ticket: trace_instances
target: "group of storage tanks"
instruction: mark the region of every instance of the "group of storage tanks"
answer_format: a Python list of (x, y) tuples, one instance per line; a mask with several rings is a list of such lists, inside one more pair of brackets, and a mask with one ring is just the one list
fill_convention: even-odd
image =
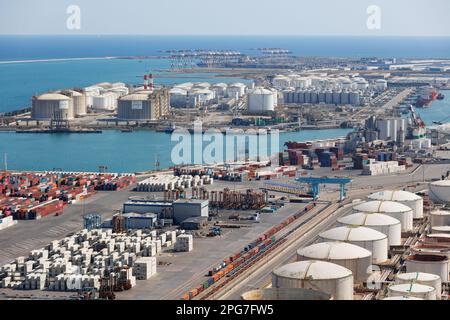
[[(275, 269), (272, 274), (272, 288), (249, 292), (242, 298), (255, 299), (256, 295), (263, 299), (265, 295), (271, 297), (282, 296), (286, 299), (319, 299), (352, 300), (354, 296), (354, 286), (378, 281), (373, 271), (380, 270), (376, 267), (388, 262), (388, 252), (390, 247), (403, 245), (401, 241), (402, 234), (414, 231), (413, 219), (424, 219), (423, 198), (411, 192), (399, 190), (389, 190), (371, 194), (366, 201), (354, 202), (351, 214), (338, 219), (338, 226), (319, 234), (319, 242), (297, 250), (297, 261)], [(431, 221), (431, 233), (421, 238), (410, 249), (410, 253), (405, 262), (407, 271), (395, 274), (395, 282), (388, 287), (385, 300), (421, 299), (426, 300), (441, 299), (442, 283), (449, 282), (450, 232), (450, 211), (437, 210), (430, 213)]]

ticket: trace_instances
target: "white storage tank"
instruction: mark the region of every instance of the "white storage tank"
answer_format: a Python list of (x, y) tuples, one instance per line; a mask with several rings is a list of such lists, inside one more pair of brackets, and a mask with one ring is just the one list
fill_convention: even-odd
[(438, 226), (450, 226), (450, 211), (442, 210), (433, 210), (430, 214), (430, 219), (431, 227)]
[(301, 249), (297, 250), (297, 261), (314, 260), (319, 260), (334, 263), (342, 266), (352, 271), (355, 283), (360, 283), (366, 281), (371, 270), (372, 260), (372, 253), (366, 249), (350, 243), (342, 242), (336, 242), (320, 242)]
[(386, 190), (378, 192), (369, 195), (368, 198), (370, 200), (376, 200), (393, 201), (401, 203), (409, 207), (413, 210), (413, 218), (418, 219), (423, 218), (423, 198), (411, 192), (400, 190)]
[(281, 300), (331, 300), (332, 298), (330, 294), (316, 290), (299, 288), (266, 288), (264, 289), (252, 290), (244, 293), (241, 297), (242, 300)]
[(226, 90), (227, 96), (230, 97), (234, 97), (237, 95), (238, 97), (242, 97), (245, 93), (246, 89), (246, 85), (242, 83), (235, 83), (230, 85), (229, 85)]
[(435, 226), (431, 228), (431, 230), (434, 234), (435, 233), (450, 234), (450, 225), (446, 226)]
[(442, 285), (442, 281), (439, 275), (421, 272), (412, 272), (408, 273), (402, 273), (396, 274), (395, 279), (396, 284), (409, 284), (416, 283), (429, 286), (435, 288), (436, 292), (437, 299), (441, 299)]
[(429, 196), (431, 200), (437, 203), (449, 203), (450, 201), (450, 180), (441, 180), (439, 181), (431, 182), (429, 186)]
[(185, 107), (187, 106), (187, 102), (188, 92), (185, 88), (175, 87), (170, 90), (169, 89), (170, 102), (170, 106), (173, 107)]
[(427, 255), (439, 255), (446, 256), (450, 261), (450, 246), (445, 245), (437, 243), (433, 244), (429, 244), (419, 243), (411, 247), (411, 254), (416, 255), (420, 254)]
[(214, 84), (211, 88), (216, 94), (216, 96), (221, 97), (225, 96), (228, 85), (224, 83), (216, 83), (218, 84)]
[(407, 296), (391, 296), (393, 297), (388, 297), (381, 299), (384, 300), (423, 300), (425, 299), (415, 297)]
[(399, 220), (402, 226), (402, 232), (407, 232), (413, 230), (413, 210), (409, 207), (403, 204), (396, 202), (390, 201), (386, 201), (377, 200), (373, 201), (370, 201), (357, 204), (353, 206), (353, 210), (357, 212), (369, 212), (380, 213), (385, 214)]
[(426, 285), (418, 284), (396, 284), (388, 287), (388, 297), (401, 296), (410, 296), (420, 298), (426, 300), (436, 300), (437, 297), (435, 288)]
[(377, 91), (385, 91), (387, 88), (387, 81), (383, 79), (377, 79), (375, 83), (375, 87)]
[(376, 213), (366, 213), (358, 212), (338, 219), (338, 222), (343, 225), (364, 226), (378, 231), (384, 234), (388, 237), (388, 246), (397, 246), (401, 245), (401, 226), (400, 221), (384, 214)]
[(439, 255), (414, 254), (416, 255), (411, 255), (406, 258), (406, 272), (421, 272), (435, 274), (439, 276), (443, 282), (448, 282), (449, 276), (449, 259), (445, 256)]
[(372, 263), (380, 263), (386, 261), (388, 258), (387, 254), (388, 252), (388, 240), (386, 235), (376, 230), (365, 227), (341, 226), (326, 231), (319, 234), (319, 237), (325, 241), (338, 241), (347, 242), (364, 248), (372, 252)]
[(258, 87), (251, 91), (248, 95), (248, 111), (251, 113), (263, 113), (273, 111), (275, 106), (273, 92), (264, 88)]
[(329, 294), (336, 300), (353, 300), (353, 276), (351, 271), (337, 264), (321, 261), (301, 261), (288, 264), (275, 269), (272, 273), (272, 288), (301, 288), (319, 290)]

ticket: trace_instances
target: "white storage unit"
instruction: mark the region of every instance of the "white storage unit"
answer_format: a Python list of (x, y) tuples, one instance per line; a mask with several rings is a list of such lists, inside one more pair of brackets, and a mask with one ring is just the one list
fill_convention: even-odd
[(449, 261), (448, 257), (441, 255), (414, 254), (407, 257), (406, 260), (406, 272), (420, 272), (429, 273), (437, 275), (441, 278), (442, 282), (449, 282)]
[(444, 210), (434, 210), (430, 213), (431, 227), (440, 226), (450, 226), (450, 211)]
[(429, 196), (431, 200), (437, 203), (441, 203), (445, 204), (450, 202), (450, 180), (440, 180), (442, 181), (437, 181), (429, 183)]
[(385, 214), (399, 220), (402, 226), (402, 232), (407, 232), (413, 230), (413, 210), (409, 207), (403, 204), (396, 202), (390, 201), (386, 201), (374, 200), (376, 201), (371, 201), (359, 203), (353, 206), (353, 210), (356, 212), (367, 212), (380, 213)]
[(251, 113), (264, 113), (274, 111), (275, 104), (274, 95), (272, 91), (259, 87), (251, 91), (248, 95), (248, 111)]
[(343, 227), (337, 227), (326, 231), (319, 234), (319, 237), (324, 241), (340, 241), (354, 244), (364, 248), (372, 252), (372, 263), (380, 263), (386, 261), (388, 258), (387, 254), (388, 252), (388, 240), (386, 235), (376, 230), (365, 227), (341, 226)]
[(442, 281), (440, 276), (433, 274), (421, 272), (412, 272), (410, 273), (402, 273), (396, 274), (395, 281), (398, 284), (411, 284), (416, 283), (429, 286), (435, 288), (436, 292), (437, 299), (441, 299), (442, 285)]
[(411, 192), (400, 190), (385, 190), (383, 191), (377, 192), (370, 195), (368, 197), (369, 200), (376, 200), (393, 201), (401, 203), (413, 209), (413, 218), (418, 219), (423, 218), (423, 198)]
[(301, 261), (288, 264), (275, 269), (272, 273), (272, 288), (301, 288), (319, 290), (329, 294), (336, 300), (353, 300), (353, 277), (352, 272), (348, 269), (336, 264), (322, 261)]
[(297, 250), (297, 261), (314, 260), (319, 260), (337, 264), (342, 266), (352, 271), (355, 283), (361, 283), (368, 280), (367, 279), (370, 273), (372, 262), (372, 253), (366, 249), (349, 243), (341, 242), (320, 242), (301, 249)]
[(377, 213), (364, 213), (358, 212), (338, 219), (338, 222), (343, 225), (356, 226), (362, 226), (370, 228), (378, 231), (384, 234), (388, 237), (388, 246), (396, 246), (401, 245), (401, 226), (400, 221), (396, 219), (386, 215)]
[(435, 288), (428, 286), (420, 284), (395, 284), (397, 285), (392, 285), (388, 287), (388, 297), (401, 296), (410, 296), (420, 298), (426, 300), (436, 300), (437, 297)]

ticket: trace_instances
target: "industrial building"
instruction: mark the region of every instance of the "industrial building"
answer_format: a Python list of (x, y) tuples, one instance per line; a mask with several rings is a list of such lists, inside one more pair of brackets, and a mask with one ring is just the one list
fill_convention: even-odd
[(179, 224), (188, 218), (201, 216), (204, 217), (209, 217), (209, 200), (193, 199), (179, 199), (173, 202), (173, 206), (174, 222)]
[(57, 118), (60, 119), (69, 120), (74, 118), (74, 111), (73, 102), (72, 98), (62, 94), (58, 93), (46, 93), (39, 96), (33, 96), (32, 101), (31, 118), (35, 120), (48, 120)]
[(162, 90), (158, 90), (151, 93), (139, 92), (127, 95), (119, 98), (118, 103), (117, 118), (121, 120), (157, 120), (169, 113), (169, 94), (167, 90), (163, 89)]
[(141, 200), (129, 200), (123, 204), (123, 213), (136, 213), (138, 214), (153, 213), (157, 214), (159, 218), (172, 218), (176, 224), (180, 224), (186, 219), (194, 217), (209, 217), (209, 200), (193, 199), (180, 199), (173, 201), (165, 201), (167, 202), (160, 201), (139, 199)]

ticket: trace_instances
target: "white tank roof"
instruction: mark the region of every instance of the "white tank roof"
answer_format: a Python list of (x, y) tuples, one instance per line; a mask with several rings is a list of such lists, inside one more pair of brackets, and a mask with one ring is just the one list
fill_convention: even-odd
[(450, 234), (444, 233), (431, 233), (426, 236), (430, 238), (449, 239), (447, 240), (450, 241)]
[(342, 242), (334, 242), (323, 242), (314, 244), (304, 248), (297, 250), (297, 254), (306, 257), (313, 259), (319, 259), (323, 260), (327, 259), (334, 260), (357, 259), (371, 256), (371, 252), (366, 249), (353, 244)]
[(358, 213), (351, 214), (338, 219), (338, 223), (360, 226), (386, 226), (400, 224), (401, 222), (394, 218), (384, 214), (378, 213), (372, 213), (356, 212)]
[(258, 87), (254, 89), (249, 93), (252, 94), (268, 95), (272, 95), (273, 93), (273, 92), (267, 89), (260, 87)]
[(385, 190), (383, 191), (377, 192), (372, 194), (368, 196), (369, 199), (374, 200), (381, 200), (400, 201), (410, 201), (419, 200), (422, 198), (421, 197), (413, 193), (407, 191), (399, 190)]
[(41, 100), (68, 100), (71, 98), (67, 96), (59, 93), (46, 93), (41, 95), (36, 99)]
[(396, 278), (408, 281), (412, 281), (416, 280), (421, 281), (431, 281), (440, 280), (440, 276), (435, 274), (420, 272), (411, 272), (409, 273), (400, 273), (396, 275)]
[(435, 210), (430, 213), (432, 215), (443, 216), (450, 215), (450, 211), (442, 210)]
[(431, 292), (435, 290), (435, 288), (430, 286), (415, 283), (413, 284), (406, 283), (408, 284), (396, 284), (389, 287), (392, 291), (402, 292), (409, 293), (407, 292), (422, 293), (427, 293)]
[(131, 94), (124, 96), (120, 98), (119, 99), (123, 101), (144, 101), (149, 99), (149, 95), (144, 93), (135, 93)]
[(338, 279), (347, 277), (352, 275), (352, 272), (348, 269), (339, 265), (332, 263), (321, 261), (313, 261), (309, 260), (307, 261), (303, 261), (291, 263), (275, 269), (273, 272), (274, 275), (282, 277), (300, 279), (319, 280), (334, 279)]
[(350, 226), (340, 226), (342, 227), (337, 227), (326, 231), (319, 234), (320, 237), (333, 240), (340, 241), (370, 241), (379, 240), (387, 238), (386, 235), (376, 230), (369, 228), (360, 226), (356, 227)]
[(435, 231), (439, 232), (444, 233), (450, 232), (450, 226), (436, 226), (432, 227), (432, 230)]
[(417, 297), (405, 296), (396, 296), (392, 297), (388, 297), (382, 299), (384, 300), (424, 300), (422, 299)]
[(217, 84), (213, 84), (212, 87), (216, 87), (225, 88), (228, 86), (226, 83), (215, 83)]
[(239, 83), (234, 83), (229, 86), (230, 87), (245, 87), (245, 84), (241, 83), (237, 82)]
[(187, 90), (184, 89), (179, 87), (175, 87), (169, 90), (169, 94), (176, 94), (185, 95), (187, 94)]
[(354, 210), (362, 212), (370, 212), (387, 213), (408, 212), (413, 210), (405, 205), (398, 202), (390, 201), (374, 200), (376, 201), (371, 201), (365, 202), (358, 204), (353, 207)]

